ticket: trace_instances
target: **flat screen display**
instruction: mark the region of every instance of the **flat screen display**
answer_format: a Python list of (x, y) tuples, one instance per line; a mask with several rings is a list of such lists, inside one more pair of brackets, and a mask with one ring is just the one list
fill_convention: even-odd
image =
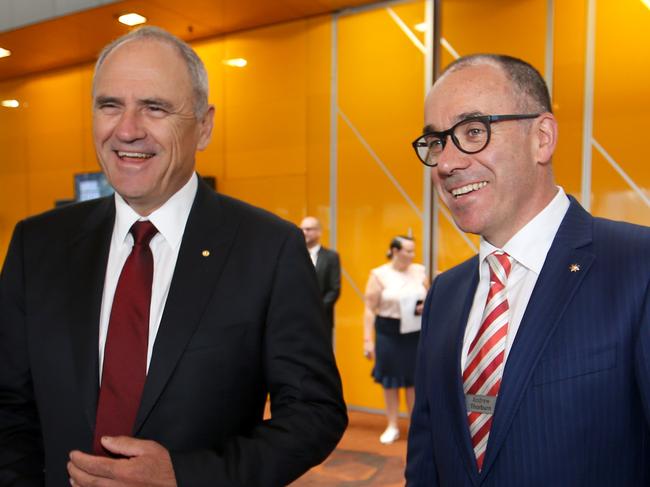
[(91, 173), (83, 173), (75, 174), (74, 178), (75, 184), (75, 201), (85, 201), (111, 195), (115, 192), (102, 172), (93, 172)]

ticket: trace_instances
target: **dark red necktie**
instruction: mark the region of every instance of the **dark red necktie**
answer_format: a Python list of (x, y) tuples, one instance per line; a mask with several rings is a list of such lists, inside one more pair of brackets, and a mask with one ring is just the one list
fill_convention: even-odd
[(105, 346), (101, 386), (99, 396), (93, 444), (93, 449), (96, 454), (107, 455), (100, 442), (102, 436), (132, 435), (137, 411), (139, 407), (146, 376), (150, 307), (153, 276), (153, 258), (149, 243), (158, 231), (150, 221), (139, 221), (132, 226), (130, 231), (134, 238), (134, 245), (122, 269), (114, 296)]

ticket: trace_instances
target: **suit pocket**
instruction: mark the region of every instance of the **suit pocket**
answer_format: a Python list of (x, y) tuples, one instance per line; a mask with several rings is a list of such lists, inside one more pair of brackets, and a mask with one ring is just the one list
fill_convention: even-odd
[(578, 351), (573, 354), (560, 357), (554, 357), (542, 360), (538, 366), (533, 378), (534, 385), (540, 385), (596, 373), (615, 368), (617, 360), (617, 345), (590, 351)]

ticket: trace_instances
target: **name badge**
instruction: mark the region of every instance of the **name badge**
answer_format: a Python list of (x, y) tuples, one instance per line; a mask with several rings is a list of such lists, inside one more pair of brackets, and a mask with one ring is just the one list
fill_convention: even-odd
[(494, 413), (497, 396), (478, 395), (474, 395), (466, 394), (466, 408), (468, 412), (471, 412), (485, 414), (492, 414)]

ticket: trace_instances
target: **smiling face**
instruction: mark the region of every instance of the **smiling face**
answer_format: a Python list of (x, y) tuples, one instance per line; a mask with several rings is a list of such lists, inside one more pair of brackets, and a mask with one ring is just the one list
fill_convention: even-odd
[(144, 216), (149, 214), (163, 204), (188, 181), (194, 170), (195, 151), (204, 149), (209, 142), (214, 110), (211, 106), (199, 120), (194, 113), (192, 85), (186, 64), (174, 46), (159, 40), (146, 39), (128, 41), (115, 48), (105, 59), (96, 74), (94, 87), (93, 134), (99, 162), (110, 183), (135, 211)]
[[(550, 165), (550, 160), (555, 144), (556, 129), (555, 120), (549, 112), (533, 120), (496, 122), (491, 125), (491, 137), (488, 147), (476, 154), (463, 154), (449, 139), (439, 158), (438, 166), (432, 169), (432, 179), (439, 195), (452, 214), (457, 225), (464, 231), (481, 235), (494, 245), (501, 247), (521, 228), (550, 202), (556, 191)], [(512, 84), (501, 69), (491, 64), (483, 63), (461, 67), (442, 76), (430, 91), (425, 106), (425, 130), (443, 131), (469, 116), (528, 113)]]

